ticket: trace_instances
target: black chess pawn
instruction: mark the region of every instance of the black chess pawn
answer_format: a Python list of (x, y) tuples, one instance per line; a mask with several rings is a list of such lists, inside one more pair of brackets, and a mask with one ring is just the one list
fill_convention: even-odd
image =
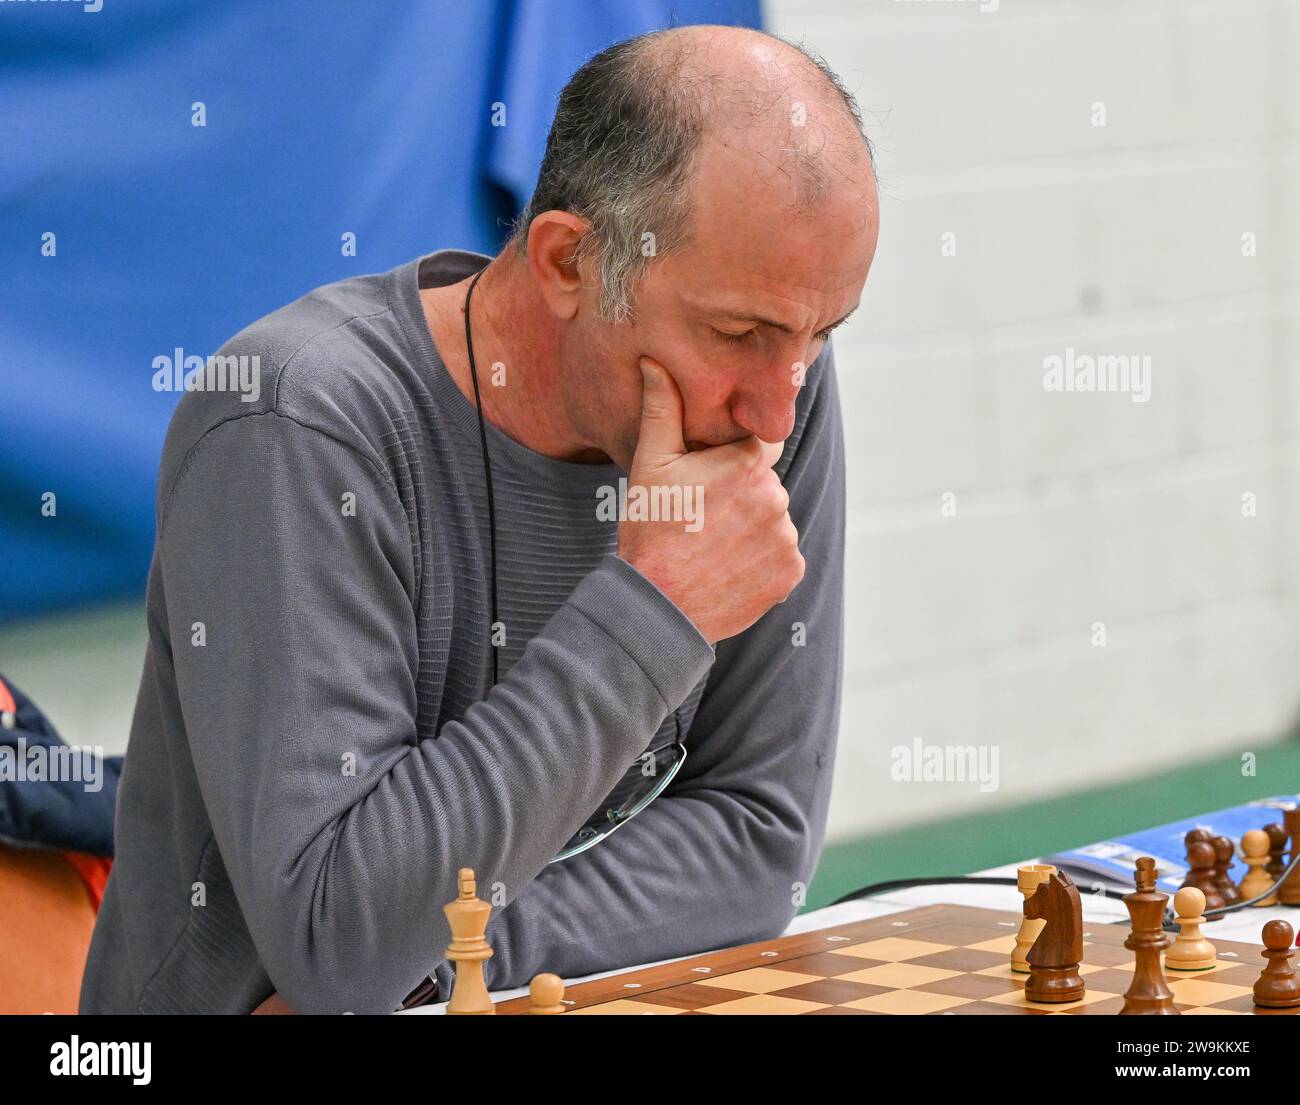
[(1300, 1007), (1300, 981), (1292, 964), (1294, 935), (1291, 925), (1281, 920), (1271, 920), (1264, 925), (1262, 935), (1265, 948), (1262, 954), (1268, 961), (1254, 987), (1254, 1000), (1256, 1005), (1271, 1008), (1287, 1008)]
[[(1300, 807), (1283, 810), (1283, 829), (1289, 840), (1289, 849), (1288, 862), (1293, 861), (1300, 852)], [(1284, 906), (1300, 906), (1300, 868), (1287, 876), (1278, 889), (1278, 903)]]
[[(1209, 841), (1198, 840), (1190, 844), (1187, 851), (1188, 873), (1182, 885), (1184, 887), (1192, 886), (1202, 891), (1205, 896), (1205, 907), (1207, 911), (1223, 908), (1226, 903), (1218, 888), (1215, 869), (1216, 855), (1214, 847)], [(1220, 913), (1207, 913), (1206, 922), (1221, 920), (1224, 915)]]
[(1214, 836), (1211, 842), (1215, 850), (1215, 878), (1216, 886), (1226, 904), (1230, 905), (1240, 900), (1240, 895), (1230, 873), (1236, 850), (1233, 841), (1225, 835)]
[(1284, 856), (1287, 848), (1288, 837), (1284, 828), (1279, 823), (1271, 823), (1262, 828), (1269, 840), (1269, 861), (1265, 867), (1265, 872), (1270, 876), (1273, 883), (1277, 882), (1287, 866)]

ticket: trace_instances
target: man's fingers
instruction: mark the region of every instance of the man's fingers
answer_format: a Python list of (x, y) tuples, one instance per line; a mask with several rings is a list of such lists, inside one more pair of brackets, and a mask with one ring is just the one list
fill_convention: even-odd
[(784, 451), (785, 445), (785, 441), (771, 443), (761, 441), (762, 449), (762, 454), (764, 467), (771, 468), (778, 462)]
[(650, 357), (642, 357), (639, 361), (643, 377), (643, 394), (640, 427), (634, 462), (648, 462), (656, 466), (672, 462), (687, 453), (684, 439), (683, 420), (684, 416), (683, 401), (675, 382), (665, 369)]
[(772, 468), (780, 458), (784, 450), (784, 442), (768, 443), (753, 434), (730, 445), (718, 447), (735, 450), (751, 462), (755, 467)]

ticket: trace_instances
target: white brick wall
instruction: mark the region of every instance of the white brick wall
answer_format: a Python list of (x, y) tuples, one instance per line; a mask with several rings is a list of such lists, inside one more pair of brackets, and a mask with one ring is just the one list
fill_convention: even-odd
[[(882, 233), (863, 308), (835, 339), (850, 451), (846, 683), (831, 837), (1072, 790), (1278, 739), (1300, 714), (1300, 385), (1300, 74), (1300, 0), (1002, 0), (994, 13), (962, 0), (767, 0), (767, 26), (821, 52), (859, 98), (881, 171)], [(1043, 357), (1077, 352), (1151, 356), (1152, 398), (1044, 391)], [(892, 783), (891, 748), (925, 743), (998, 746), (999, 790), (983, 795), (973, 783)], [(1257, 234), (1258, 257), (1241, 256), (1242, 233)], [(941, 256), (940, 235), (957, 234), (957, 257)], [(1106, 127), (1090, 125), (1093, 102), (1106, 103)], [(941, 516), (942, 493), (956, 495), (957, 516)], [(1242, 517), (1244, 492), (1256, 494), (1258, 516)], [(1092, 623), (1105, 623), (1106, 645), (1092, 645)]]

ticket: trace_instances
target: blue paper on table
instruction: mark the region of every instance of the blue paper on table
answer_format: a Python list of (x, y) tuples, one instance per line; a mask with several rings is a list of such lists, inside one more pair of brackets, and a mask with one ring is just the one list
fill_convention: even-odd
[[(1259, 829), (1271, 822), (1282, 823), (1281, 811), (1300, 804), (1300, 794), (1256, 800), (1244, 805), (1205, 814), (1044, 857), (1044, 861), (1065, 870), (1085, 889), (1094, 881), (1132, 888), (1136, 858), (1148, 855), (1156, 860), (1159, 884), (1165, 889), (1177, 891), (1188, 871), (1183, 836), (1193, 828), (1206, 828), (1214, 834), (1230, 837), (1239, 851), (1241, 838), (1249, 829)], [(1239, 857), (1235, 856), (1228, 874), (1238, 884), (1248, 870)]]

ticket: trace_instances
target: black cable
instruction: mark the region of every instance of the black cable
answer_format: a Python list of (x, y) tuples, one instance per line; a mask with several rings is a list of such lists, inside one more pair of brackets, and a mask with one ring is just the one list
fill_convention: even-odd
[(836, 905), (896, 889), (903, 889), (916, 886), (955, 884), (1018, 886), (1018, 879), (1007, 876), (951, 876), (947, 877), (931, 877), (891, 880), (866, 886), (837, 899), (832, 905)]
[[(1269, 888), (1250, 899), (1227, 904), (1223, 906), (1205, 910), (1204, 915), (1207, 920), (1248, 908), (1274, 894), (1290, 876), (1300, 862), (1300, 849), (1298, 849), (1290, 862)], [(1178, 931), (1178, 927), (1173, 919), (1176, 915), (1174, 909), (1166, 909), (1164, 928), (1169, 931)]]
[[(491, 621), (488, 635), (492, 666), (493, 687), (499, 682), (499, 650), (492, 642), (492, 634), (499, 619), (497, 555), (497, 531), (494, 490), (485, 421), (472, 341), (471, 304), (473, 292), (479, 280), (488, 269), (485, 265), (471, 280), (465, 298), (465, 330), (467, 353), (473, 386), (479, 429), (487, 498), (491, 568)], [(677, 744), (685, 748), (682, 730), (681, 707), (673, 711)], [(637, 769), (640, 759), (628, 770)]]
[(465, 325), (467, 350), (473, 385), (479, 425), (481, 447), (484, 465), (490, 533), (491, 575), (491, 617), (488, 635), (494, 686), (498, 683), (498, 651), (492, 639), (498, 619), (496, 523), (493, 485), (484, 417), (473, 349), (470, 310), (471, 298), (475, 287), (485, 271), (486, 266), (474, 276), (467, 291), (465, 305)]
[[(830, 904), (837, 905), (897, 889), (933, 885), (995, 885), (1018, 886), (1018, 879), (1007, 876), (952, 876), (948, 877), (929, 877), (893, 880), (868, 885), (843, 896)], [(1300, 864), (1300, 851), (1295, 855), (1271, 887), (1250, 899), (1205, 910), (1204, 914), (1207, 919), (1249, 908), (1276, 892)], [(1164, 929), (1176, 932), (1178, 927), (1174, 921), (1175, 911), (1170, 908), (1165, 911)], [(1106, 923), (1121, 924), (1126, 923), (1120, 920)]]

